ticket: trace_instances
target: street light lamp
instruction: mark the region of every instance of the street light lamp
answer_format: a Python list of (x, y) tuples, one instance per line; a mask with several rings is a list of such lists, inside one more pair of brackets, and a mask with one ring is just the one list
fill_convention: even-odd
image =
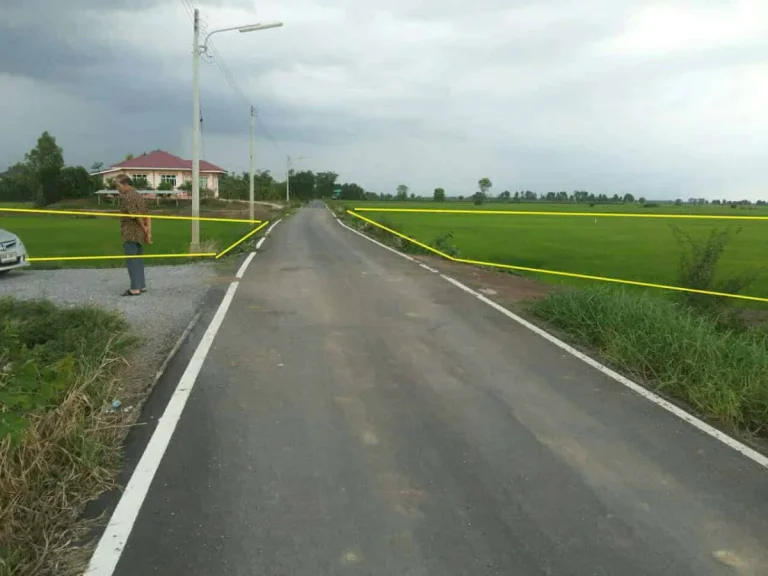
[(198, 252), (200, 243), (199, 232), (199, 209), (200, 203), (199, 180), (200, 130), (200, 104), (199, 81), (199, 63), (200, 55), (206, 53), (208, 49), (208, 42), (212, 35), (222, 32), (237, 30), (242, 33), (284, 26), (282, 22), (275, 22), (263, 24), (255, 24), (214, 30), (206, 35), (201, 46), (200, 41), (199, 9), (194, 9), (193, 36), (193, 149), (192, 172), (192, 231), (191, 248), (192, 252)]

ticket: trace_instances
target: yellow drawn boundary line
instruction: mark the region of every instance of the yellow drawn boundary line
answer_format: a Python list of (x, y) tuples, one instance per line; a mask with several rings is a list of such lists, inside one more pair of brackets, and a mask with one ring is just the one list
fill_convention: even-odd
[(7, 208), (0, 208), (0, 212), (61, 215), (88, 216), (98, 217), (143, 218), (157, 219), (176, 220), (220, 222), (241, 223), (260, 223), (264, 221), (258, 220), (227, 218), (219, 218), (165, 215), (112, 213), (103, 212), (51, 210), (39, 209)]
[(263, 222), (262, 224), (253, 230), (246, 234), (241, 238), (219, 253), (215, 255), (216, 260), (228, 252), (265, 227), (269, 222)]
[(65, 261), (99, 260), (120, 259), (156, 258), (176, 258), (199, 257), (214, 257), (217, 253), (212, 253), (173, 254), (154, 254), (130, 255), (87, 256), (57, 257), (42, 257), (28, 258), (27, 261), (32, 262)]
[(614, 283), (668, 290), (701, 294), (761, 302), (768, 302), (768, 298), (711, 291), (622, 279), (543, 269), (457, 258), (451, 256), (445, 253), (413, 239), (401, 233), (384, 226), (349, 209), (348, 213), (357, 218), (428, 250), (448, 260), (460, 263), (537, 273)]
[(660, 214), (656, 213), (646, 214), (599, 212), (524, 211), (496, 210), (437, 209), (388, 208), (374, 208), (356, 207), (349, 210), (354, 212), (405, 213), (446, 214), (483, 215), (526, 215), (551, 216), (611, 217), (640, 218), (700, 219), (745, 220), (768, 220), (768, 216), (749, 216), (715, 215), (669, 214)]
[(106, 217), (151, 218), (157, 219), (197, 221), (260, 224), (255, 229), (247, 233), (220, 253), (162, 254), (89, 256), (75, 256), (39, 257), (27, 258), (27, 262), (76, 261), (149, 258), (179, 258), (210, 257), (219, 258), (265, 227), (270, 221), (228, 218), (217, 218), (159, 215), (151, 215), (97, 212), (12, 208), (0, 208), (0, 212), (39, 214)]

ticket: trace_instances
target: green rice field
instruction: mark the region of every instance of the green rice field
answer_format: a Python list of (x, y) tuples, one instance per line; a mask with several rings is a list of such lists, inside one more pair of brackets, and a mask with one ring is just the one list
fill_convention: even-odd
[[(12, 215), (0, 213), (0, 228), (11, 231), (19, 236), (25, 244), (30, 258), (122, 255), (119, 218), (111, 217), (79, 217), (52, 215)], [(188, 254), (191, 235), (191, 221), (154, 219), (152, 224), (153, 244), (145, 247), (145, 254)], [(249, 223), (200, 222), (202, 252), (218, 252), (236, 241), (251, 229)], [(125, 265), (122, 259), (109, 260), (61, 261), (32, 263), (34, 268), (114, 267)], [(187, 258), (159, 258), (146, 260), (148, 265), (183, 263)]]
[[(768, 260), (768, 220), (698, 220), (663, 218), (641, 218), (573, 216), (397, 213), (360, 212), (365, 216), (428, 244), (450, 231), (462, 258), (542, 269), (672, 285), (676, 285), (680, 245), (673, 234), (672, 226), (676, 226), (695, 237), (708, 234), (713, 228), (737, 230), (721, 259), (718, 275), (722, 278), (763, 268)], [(472, 203), (362, 202), (345, 202), (346, 208), (417, 208), (436, 209), (541, 211), (656, 214), (690, 214), (755, 217), (768, 217), (768, 207), (677, 206), (664, 204), (649, 209), (638, 205), (587, 205), (530, 203), (493, 203), (475, 207)], [(744, 294), (768, 298), (768, 270), (762, 272)], [(575, 280), (544, 274), (534, 274), (543, 281), (556, 283), (582, 284), (595, 281)]]

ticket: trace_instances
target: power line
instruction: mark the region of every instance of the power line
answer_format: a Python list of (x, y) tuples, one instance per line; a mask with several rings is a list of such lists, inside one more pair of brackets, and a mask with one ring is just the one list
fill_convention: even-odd
[(276, 140), (272, 136), (266, 126), (257, 114), (256, 120), (260, 126), (261, 130), (278, 152), (283, 153), (277, 144)]
[[(227, 82), (241, 100), (246, 107), (250, 108), (252, 104), (245, 95), (239, 86), (231, 70), (221, 54), (217, 49), (212, 40), (207, 40), (208, 52), (201, 54), (201, 58), (206, 62), (215, 64), (222, 74)], [(255, 118), (264, 134), (276, 150), (282, 154), (283, 153), (276, 141), (272, 136), (258, 114)], [(194, 20), (194, 8), (189, 0), (181, 0), (184, 7), (192, 22)], [(208, 23), (204, 18), (199, 18), (200, 33), (203, 38), (207, 35)], [(201, 125), (201, 142), (203, 150), (203, 157), (205, 157), (203, 134), (203, 118), (201, 113), (200, 121)]]

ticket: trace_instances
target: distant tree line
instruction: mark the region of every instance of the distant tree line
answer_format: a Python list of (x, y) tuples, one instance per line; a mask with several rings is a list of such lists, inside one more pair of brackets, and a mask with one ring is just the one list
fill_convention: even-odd
[(11, 202), (33, 202), (39, 206), (45, 206), (67, 198), (87, 197), (102, 186), (101, 179), (92, 177), (83, 166), (64, 166), (62, 147), (57, 145), (55, 138), (46, 131), (38, 139), (35, 147), (25, 154), (24, 160), (13, 165), (0, 177), (0, 201)]
[[(319, 198), (331, 198), (336, 197), (347, 200), (363, 200), (368, 199), (372, 196), (356, 183), (339, 183), (339, 174), (329, 171), (316, 173), (310, 170), (290, 171), (290, 195), (291, 199), (302, 201)], [(259, 200), (280, 200), (286, 197), (286, 180), (273, 177), (269, 170), (255, 171), (254, 178), (254, 197)], [(249, 198), (249, 172), (222, 174), (219, 179), (219, 197), (227, 199), (239, 199), (244, 200)]]
[[(31, 202), (44, 206), (66, 199), (87, 197), (103, 187), (114, 188), (113, 181), (103, 182), (101, 177), (92, 175), (82, 166), (64, 166), (62, 148), (57, 145), (55, 138), (46, 131), (40, 136), (35, 147), (25, 154), (24, 160), (15, 164), (0, 176), (0, 202)], [(290, 197), (302, 201), (318, 198), (337, 198), (343, 200), (409, 201), (420, 200), (446, 201), (449, 197), (445, 189), (441, 187), (435, 188), (431, 197), (414, 194), (405, 183), (398, 185), (394, 194), (369, 191), (356, 183), (340, 183), (338, 174), (332, 171), (316, 172), (306, 170), (290, 172)], [(596, 194), (583, 190), (538, 193), (528, 190), (504, 191), (492, 196), (493, 183), (487, 176), (478, 180), (476, 192), (452, 196), (460, 201), (471, 201), (478, 205), (488, 202), (521, 203), (535, 202), (595, 204), (639, 204), (653, 207), (642, 197), (636, 199), (632, 194), (618, 195)], [(286, 181), (277, 179), (267, 169), (254, 173), (254, 197), (260, 200), (282, 200), (286, 194)], [(249, 199), (249, 174), (232, 172), (219, 176), (219, 194), (222, 199)], [(722, 199), (708, 201), (703, 198), (689, 198), (685, 203), (695, 205), (729, 205), (733, 208), (752, 205), (748, 199), (735, 201)], [(91, 166), (91, 172), (97, 172), (104, 166), (100, 161)], [(169, 182), (158, 185), (159, 190), (173, 188)], [(178, 188), (185, 190), (191, 189), (191, 182), (186, 182)], [(767, 205), (766, 201), (760, 200), (754, 203), (759, 206)], [(684, 203), (681, 198), (673, 202), (679, 206)], [(149, 183), (140, 182), (141, 187), (148, 189)], [(133, 154), (127, 154), (125, 160), (133, 158)]]

